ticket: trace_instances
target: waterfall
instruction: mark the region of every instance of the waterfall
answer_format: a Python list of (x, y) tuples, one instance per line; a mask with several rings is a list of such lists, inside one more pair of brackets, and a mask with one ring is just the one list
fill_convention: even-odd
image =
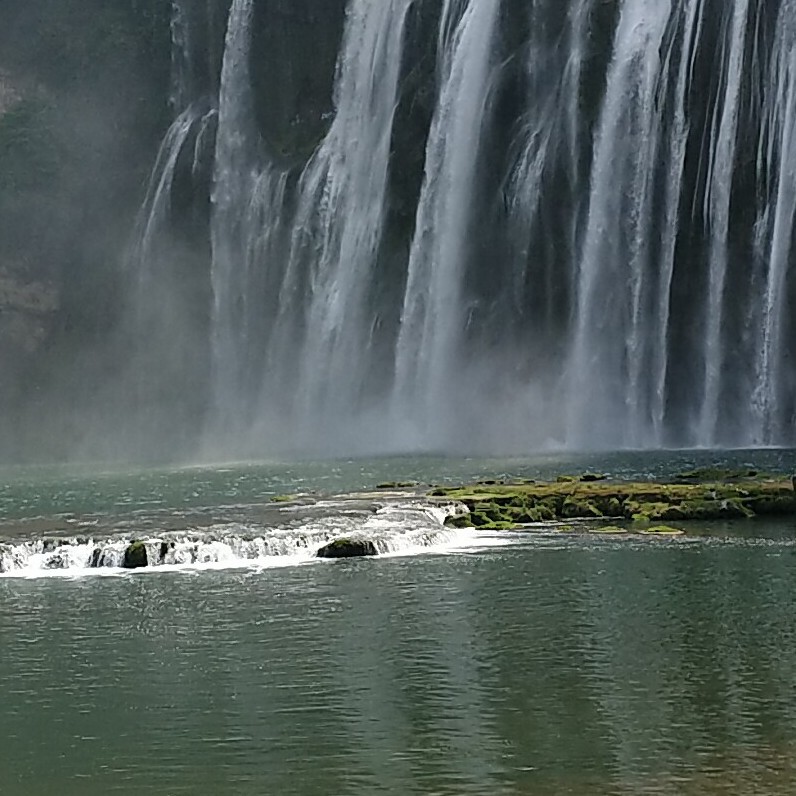
[(710, 261), (706, 300), (706, 326), (704, 350), (705, 387), (699, 422), (697, 441), (705, 445), (715, 444), (719, 419), (722, 374), (725, 354), (722, 338), (729, 252), (728, 241), (732, 187), (739, 122), (741, 81), (749, 16), (749, 0), (740, 0), (732, 5), (732, 19), (728, 42), (724, 38), (722, 54), (722, 74), (724, 89), (720, 112), (716, 107), (710, 138), (711, 162), (709, 166), (706, 215), (710, 229)]
[(764, 165), (766, 184), (771, 187), (758, 221), (761, 236), (758, 240), (759, 255), (767, 261), (768, 265), (761, 303), (763, 309), (755, 319), (759, 332), (756, 348), (755, 387), (753, 397), (754, 442), (772, 445), (787, 435), (794, 422), (783, 412), (786, 378), (785, 365), (792, 356), (786, 336), (786, 324), (788, 312), (788, 275), (796, 214), (796, 130), (793, 123), (796, 118), (796, 2), (786, 0), (781, 6), (777, 22), (777, 30), (767, 87), (769, 92), (765, 99), (761, 160)]
[(419, 420), (419, 433), (426, 438), (432, 426), (441, 423), (447, 412), (446, 389), (458, 361), (460, 343), (466, 321), (461, 294), (477, 162), (493, 55), (492, 38), (500, 6), (499, 0), (471, 0), (464, 6), (455, 0), (444, 1), (440, 39), (439, 96), (427, 146), (425, 179), (418, 207), (415, 234), (410, 253), (401, 324), (396, 346), (396, 386), (397, 412)]
[[(132, 265), (136, 270), (140, 282), (145, 282), (152, 275), (148, 272), (155, 264), (155, 248), (160, 237), (168, 225), (171, 196), (177, 162), (200, 115), (199, 109), (192, 104), (181, 111), (169, 128), (162, 142), (151, 176), (147, 192), (134, 235), (134, 243), (130, 257)], [(148, 284), (143, 284), (141, 289), (148, 290)]]
[[(682, 26), (679, 66), (675, 66), (675, 36), (671, 41), (664, 62), (667, 69), (677, 76), (672, 107), (672, 120), (666, 153), (665, 188), (659, 270), (652, 310), (649, 369), (651, 376), (649, 398), (649, 431), (652, 437), (645, 442), (660, 445), (665, 442), (666, 396), (669, 353), (669, 330), (672, 312), (672, 285), (674, 276), (679, 217), (681, 207), (687, 143), (690, 127), (687, 112), (687, 104), (703, 16), (704, 0), (689, 0), (681, 5), (679, 21)], [(646, 441), (640, 437), (634, 441), (637, 446)], [(640, 376), (637, 365), (636, 375)]]
[(278, 90), (282, 77), (301, 103), (313, 82), (295, 81), (294, 63), (270, 63), (267, 79), (256, 76), (264, 25), (314, 25), (313, 0), (298, 0), (287, 17), (252, 0), (231, 0), (218, 80), (200, 90), (207, 59), (196, 33), (198, 6), (175, 0), (172, 26), (173, 124), (166, 130), (141, 212), (130, 262), (138, 280), (139, 325), (148, 328), (164, 324), (175, 279), (169, 259), (175, 193), (184, 167), (197, 172), (212, 141), (208, 262), (195, 267), (207, 284), (204, 310), (208, 371), (202, 386), (208, 449), (239, 453), (485, 448), (519, 451), (545, 445), (587, 448), (793, 444), (796, 380), (792, 374), (794, 281), (790, 273), (796, 208), (796, 32), (794, 0), (612, 0), (528, 0), (335, 0), (346, 7), (328, 116), (306, 150), (286, 158), (268, 130), (271, 114), (282, 113), (298, 130), (303, 118)]
[[(331, 128), (301, 175), (288, 264), (280, 295), (278, 315), (266, 369), (265, 404), (278, 400), (289, 383), (295, 432), (308, 442), (328, 428), (328, 422), (345, 424), (361, 410), (362, 396), (368, 382), (371, 330), (375, 320), (367, 302), (380, 274), (375, 267), (383, 229), (392, 132), (401, 71), (404, 27), (411, 0), (353, 0), (349, 5), (336, 82), (335, 115)], [(293, 376), (285, 370), (295, 366)]]
[[(184, 319), (192, 312), (185, 307), (189, 300), (182, 290), (179, 273), (186, 256), (182, 243), (175, 234), (174, 192), (180, 171), (187, 171), (192, 182), (199, 184), (203, 172), (208, 170), (217, 113), (213, 102), (203, 93), (192, 67), (197, 57), (197, 45), (192, 34), (191, 4), (186, 0), (173, 0), (171, 29), (172, 63), (170, 106), (174, 118), (163, 138), (149, 178), (145, 196), (136, 221), (126, 259), (132, 298), (125, 337), (130, 338), (130, 386), (138, 397), (137, 412), (147, 431), (135, 430), (135, 436), (158, 438), (160, 413), (152, 407), (159, 401), (162, 373), (177, 374), (192, 343), (187, 339), (193, 335)], [(172, 418), (161, 420), (166, 427), (173, 427)]]
[(214, 433), (235, 438), (240, 430), (240, 422), (246, 417), (248, 353), (250, 342), (250, 321), (255, 310), (250, 303), (258, 299), (252, 288), (252, 269), (259, 266), (250, 259), (251, 218), (256, 217), (252, 210), (258, 176), (258, 153), (249, 68), (251, 44), (251, 21), (255, 0), (233, 0), (229, 13), (219, 95), (218, 124), (212, 197), (213, 211), (211, 221), (213, 304), (211, 318), (211, 350)]
[[(667, 79), (661, 50), (671, 15), (671, 4), (657, 0), (626, 0), (621, 9), (593, 161), (587, 226), (578, 272), (576, 325), (569, 374), (570, 421), (568, 430), (578, 442), (637, 444), (645, 428), (649, 409), (643, 370), (648, 362), (648, 315), (658, 296), (654, 296), (649, 265), (655, 193), (653, 166), (661, 156), (661, 83)], [(595, 415), (601, 419), (599, 427), (590, 427)]]
[(170, 103), (174, 118), (161, 143), (149, 180), (145, 197), (137, 219), (128, 260), (130, 269), (135, 273), (142, 298), (138, 301), (139, 308), (145, 307), (158, 287), (155, 271), (169, 255), (158, 250), (168, 245), (170, 214), (173, 187), (178, 161), (188, 143), (193, 140), (192, 170), (198, 169), (209, 127), (215, 116), (215, 112), (201, 95), (192, 67), (196, 55), (188, 0), (172, 0), (171, 45), (171, 60), (172, 66)]
[[(534, 0), (531, 9), (531, 39), (528, 44), (525, 65), (528, 83), (527, 104), (516, 141), (517, 155), (511, 167), (506, 186), (511, 224), (510, 231), (519, 257), (527, 260), (536, 241), (543, 239), (545, 221), (541, 214), (545, 189), (554, 174), (560, 173), (566, 178), (569, 188), (574, 190), (582, 178), (580, 164), (585, 126), (580, 107), (581, 86), (588, 42), (590, 18), (595, 0), (582, 0), (572, 3), (567, 14), (562, 43), (550, 34), (548, 22), (551, 14), (551, 0)], [(512, 268), (507, 283), (514, 302), (524, 295), (527, 272), (524, 268)], [(570, 252), (576, 251), (579, 213), (573, 211), (568, 226), (568, 239), (562, 242)], [(546, 334), (554, 334), (554, 318), (561, 310), (548, 301), (543, 310)], [(554, 275), (548, 274), (540, 291), (549, 300), (555, 295), (550, 282)], [(566, 294), (572, 293), (573, 272), (570, 267), (567, 274)]]

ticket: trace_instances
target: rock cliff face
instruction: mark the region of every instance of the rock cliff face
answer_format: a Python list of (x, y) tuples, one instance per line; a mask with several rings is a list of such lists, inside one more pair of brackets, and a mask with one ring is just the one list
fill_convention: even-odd
[(96, 0), (7, 0), (0, 8), (0, 372), (0, 460), (67, 455), (77, 436), (78, 414), (86, 404), (81, 381), (101, 382), (103, 347), (117, 321), (124, 289), (123, 257), (145, 178), (168, 116), (170, 56), (169, 4), (153, 0), (107, 3)]
[(252, 75), (258, 123), (264, 138), (275, 152), (292, 161), (306, 160), (328, 130), (333, 114), (333, 80), (343, 27), (345, 6), (344, 0), (330, 0), (320, 3), (315, 0), (266, 0), (255, 5)]
[(0, 345), (5, 349), (0, 356), (32, 355), (38, 352), (46, 339), (58, 308), (58, 296), (52, 283), (27, 281), (9, 271), (0, 269)]

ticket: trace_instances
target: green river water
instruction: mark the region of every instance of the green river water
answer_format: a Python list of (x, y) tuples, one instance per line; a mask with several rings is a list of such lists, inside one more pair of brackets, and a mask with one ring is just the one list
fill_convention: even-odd
[[(796, 530), (792, 520), (701, 526), (686, 538), (651, 539), (535, 531), (470, 538), (365, 560), (194, 565), (134, 572), (14, 571), (0, 575), (0, 795), (5, 796), (98, 796), (105, 794), (439, 795), (656, 794), (793, 794), (796, 790)], [(262, 505), (273, 494), (298, 491), (336, 492), (372, 487), (384, 478), (448, 482), (486, 475), (548, 476), (597, 468), (615, 475), (662, 475), (717, 459), (792, 473), (796, 459), (792, 452), (747, 452), (731, 454), (656, 454), (502, 461), (411, 459), (283, 465), (250, 465), (106, 473), (42, 468), (6, 470), (0, 491), (0, 538), (15, 543), (71, 528), (94, 528), (97, 539), (134, 527), (147, 533), (212, 524), (232, 515), (240, 526), (268, 521)]]

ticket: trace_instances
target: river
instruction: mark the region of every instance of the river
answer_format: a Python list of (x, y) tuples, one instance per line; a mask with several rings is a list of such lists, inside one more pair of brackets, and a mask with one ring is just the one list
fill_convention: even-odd
[[(792, 794), (796, 788), (796, 591), (793, 587), (796, 541), (793, 522), (756, 520), (749, 524), (708, 524), (681, 538), (604, 537), (537, 529), (524, 533), (432, 538), (369, 560), (319, 561), (307, 556), (184, 561), (140, 571), (29, 566), (0, 575), (1, 795), (10, 796), (129, 794), (439, 795), (476, 794)], [(792, 472), (794, 452), (757, 451), (722, 455), (697, 453), (493, 460), (408, 459), (205, 467), (101, 473), (51, 468), (5, 470), (0, 532), (8, 544), (94, 528), (94, 541), (144, 528), (147, 533), (230, 533), (217, 523), (234, 514), (238, 535), (249, 520), (267, 524), (268, 497), (286, 492), (317, 492), (324, 507), (293, 523), (292, 530), (357, 514), (329, 497), (338, 492), (373, 487), (384, 478), (444, 482), (495, 474), (539, 477), (598, 468), (614, 475), (660, 475), (717, 459)]]

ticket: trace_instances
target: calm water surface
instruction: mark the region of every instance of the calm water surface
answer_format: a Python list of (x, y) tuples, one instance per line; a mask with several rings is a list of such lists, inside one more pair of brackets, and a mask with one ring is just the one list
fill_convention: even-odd
[(613, 539), (545, 534), (490, 538), (467, 549), (364, 561), (318, 562), (283, 568), (32, 579), (0, 578), (0, 794), (7, 796), (130, 794), (423, 794), (791, 794), (796, 792), (796, 534), (791, 523), (756, 523), (749, 533), (724, 525), (699, 538), (665, 540)]

